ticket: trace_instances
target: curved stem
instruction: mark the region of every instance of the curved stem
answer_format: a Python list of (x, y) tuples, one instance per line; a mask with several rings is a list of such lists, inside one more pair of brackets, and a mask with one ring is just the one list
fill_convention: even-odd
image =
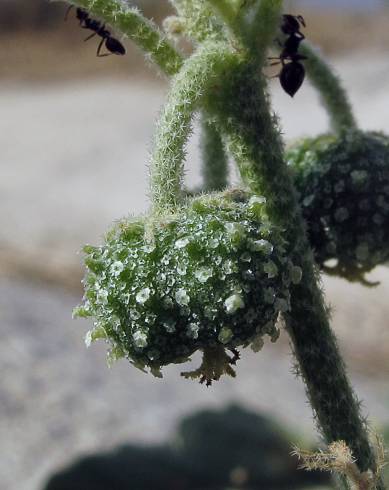
[(319, 278), (315, 270), (313, 259), (292, 181), (283, 158), (283, 150), (280, 135), (274, 128), (274, 124), (264, 92), (265, 85), (263, 80), (261, 85), (254, 77), (256, 70), (245, 67), (237, 77), (233, 92), (241, 94), (238, 99), (227, 104), (217, 107), (216, 112), (219, 116), (219, 127), (227, 136), (229, 148), (237, 163), (243, 179), (254, 193), (260, 193), (266, 196), (268, 213), (272, 221), (285, 230), (287, 240), (290, 247), (290, 254), (295, 264), (302, 268), (303, 278), (300, 284), (291, 286), (291, 312), (285, 316), (286, 326), (293, 343), (294, 351), (299, 366), (299, 370), (305, 382), (308, 396), (318, 424), (327, 442), (344, 440), (353, 452), (360, 470), (375, 469), (375, 457), (369, 443), (365, 422), (360, 413), (360, 405), (349, 383), (344, 364), (338, 349), (336, 341), (330, 327), (328, 314), (318, 282)]
[[(266, 196), (268, 214), (272, 221), (285, 231), (290, 255), (295, 264), (301, 266), (303, 274), (301, 284), (291, 286), (291, 312), (285, 316), (286, 327), (291, 337), (300, 372), (305, 382), (309, 399), (322, 432), (328, 442), (344, 440), (353, 452), (360, 470), (376, 469), (375, 455), (369, 443), (365, 422), (360, 412), (360, 405), (349, 383), (343, 361), (338, 350), (336, 340), (330, 328), (329, 317), (318, 282), (319, 278), (316, 271), (292, 179), (283, 158), (283, 145), (276, 121), (272, 116), (264, 76), (259, 74), (256, 60), (245, 60), (235, 74), (223, 87), (224, 93), (218, 97), (208, 97), (208, 108), (214, 114), (220, 129), (227, 137), (230, 152), (234, 156), (243, 179), (252, 191)], [(262, 42), (257, 56), (263, 60), (266, 45)], [(262, 5), (267, 4), (270, 14), (275, 3), (270, 0), (263, 0)], [(276, 25), (277, 7), (272, 13), (274, 29)], [(385, 489), (381, 481), (378, 488)], [(265, 32), (270, 33), (270, 25)]]
[(357, 125), (348, 96), (339, 79), (330, 66), (319, 54), (318, 50), (313, 48), (313, 46), (304, 41), (300, 48), (300, 53), (308, 58), (303, 62), (308, 76), (312, 83), (319, 93), (323, 104), (327, 111), (330, 118), (331, 126), (334, 132), (340, 132), (346, 129), (356, 129)]
[(176, 50), (153, 22), (142, 15), (137, 8), (131, 8), (127, 6), (119, 0), (71, 0), (71, 3), (87, 10), (90, 14), (101, 18), (135, 42), (145, 53), (148, 53), (151, 58), (160, 68), (165, 74), (170, 75), (177, 73), (183, 62), (183, 58)]
[(214, 124), (208, 121), (203, 115), (201, 123), (201, 139), (202, 161), (202, 172), (204, 184), (204, 191), (208, 192), (222, 190), (228, 185), (228, 159), (226, 154), (221, 136)]
[(281, 11), (283, 4), (283, 0), (262, 1), (259, 4), (250, 27), (247, 39), (247, 46), (250, 50), (253, 57), (262, 68), (264, 64), (264, 59), (266, 55), (266, 51), (273, 39), (279, 22), (281, 17)]
[(182, 69), (173, 80), (172, 87), (158, 124), (150, 169), (151, 173), (151, 189), (153, 212), (157, 214), (174, 212), (182, 201), (182, 190), (183, 166), (185, 155), (185, 145), (190, 133), (193, 114), (203, 96), (222, 73), (236, 59), (234, 55), (226, 49), (224, 43), (204, 43), (199, 50), (186, 61)]

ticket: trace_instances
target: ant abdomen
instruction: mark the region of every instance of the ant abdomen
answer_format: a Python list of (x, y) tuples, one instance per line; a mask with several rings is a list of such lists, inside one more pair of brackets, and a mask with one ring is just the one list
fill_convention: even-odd
[(305, 76), (305, 69), (301, 62), (292, 62), (284, 65), (279, 75), (280, 83), (284, 91), (292, 97), (294, 96), (301, 86), (304, 80)]
[(114, 54), (119, 55), (125, 55), (126, 51), (124, 47), (121, 42), (116, 39), (112, 37), (108, 37), (106, 40), (105, 47), (106, 45), (107, 50)]

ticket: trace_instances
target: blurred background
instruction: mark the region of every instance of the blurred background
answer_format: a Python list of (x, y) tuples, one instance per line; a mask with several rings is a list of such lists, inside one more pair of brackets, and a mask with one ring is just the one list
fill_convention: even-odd
[[(329, 482), (317, 475), (303, 477), (288, 453), (292, 443), (314, 448), (319, 442), (302, 384), (291, 372), (293, 362), (286, 335), (275, 345), (266, 345), (261, 353), (244, 352), (237, 369), (238, 379), (223, 379), (209, 389), (179, 377), (182, 366), (165, 369), (163, 381), (139, 372), (123, 361), (108, 369), (105, 363), (105, 345), (95, 345), (87, 351), (82, 339), (90, 324), (71, 320), (71, 310), (81, 299), (82, 258), (78, 252), (85, 243), (97, 244), (110, 223), (123, 215), (143, 213), (148, 207), (147, 162), (155, 122), (167, 88), (166, 81), (142, 57), (135, 46), (126, 41), (126, 57), (96, 58), (97, 40), (82, 42), (85, 37), (72, 12), (65, 23), (66, 3), (35, 0), (0, 0), (0, 315), (1, 329), (0, 358), (0, 486), (6, 490), (43, 490), (52, 473), (85, 456), (99, 453), (50, 480), (49, 490), (185, 489), (190, 488), (223, 488), (328, 488)], [(389, 6), (379, 0), (308, 0), (287, 2), (286, 12), (304, 15), (307, 23), (305, 35), (322, 49), (345, 82), (361, 128), (389, 131)], [(363, 401), (363, 411), (378, 432), (389, 432), (389, 268), (378, 268), (370, 277), (382, 283), (373, 290), (324, 276), (324, 286), (333, 310), (333, 324), (357, 394)], [(312, 87), (306, 82), (292, 101), (273, 80), (272, 95), (287, 141), (327, 130), (327, 118)], [(228, 480), (223, 480), (202, 465), (211, 432), (224, 453), (217, 453), (224, 465), (214, 464)], [(189, 146), (187, 181), (191, 187), (200, 184), (197, 130)], [(144, 12), (159, 23), (170, 11), (166, 0), (138, 1)], [(189, 419), (195, 427), (205, 427), (206, 442), (183, 437)], [(258, 432), (253, 435), (244, 420), (257, 421)], [(210, 413), (220, 418), (220, 432), (209, 421)], [(166, 470), (154, 481), (146, 479), (160, 467)], [(114, 479), (126, 467), (125, 483)], [(226, 427), (236, 427), (227, 443)], [(255, 466), (248, 454), (267, 464)], [(99, 475), (92, 481), (84, 475)]]

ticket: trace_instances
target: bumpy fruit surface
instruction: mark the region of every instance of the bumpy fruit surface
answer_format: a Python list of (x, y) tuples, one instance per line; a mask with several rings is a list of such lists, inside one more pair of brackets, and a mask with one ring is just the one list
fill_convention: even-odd
[[(265, 333), (275, 339), (278, 331), (275, 325), (279, 312), (289, 310), (289, 284), (300, 280), (301, 269), (293, 265), (285, 255), (283, 237), (268, 221), (265, 210), (265, 199), (257, 196), (249, 196), (241, 191), (230, 191), (225, 193), (199, 197), (191, 200), (175, 215), (152, 221), (145, 219), (123, 220), (108, 234), (104, 245), (99, 247), (85, 246), (87, 272), (84, 283), (85, 291), (84, 304), (76, 310), (76, 315), (95, 318), (95, 327), (87, 336), (87, 342), (103, 337), (111, 343), (111, 356), (127, 358), (139, 368), (150, 367), (154, 375), (160, 375), (161, 366), (184, 361), (197, 350), (204, 350), (204, 365), (198, 371), (186, 373), (186, 377), (197, 377), (209, 383), (224, 373), (234, 374), (231, 366), (237, 359), (236, 347), (251, 345), (255, 349), (260, 349)], [(227, 356), (225, 350), (233, 352), (233, 357)]]
[[(303, 140), (288, 151), (287, 157), (294, 174), (294, 179), (300, 198), (303, 214), (306, 220), (310, 239), (317, 261), (326, 271), (354, 280), (365, 282), (364, 273), (389, 260), (389, 138), (383, 134), (370, 132), (350, 131), (338, 136), (326, 135), (313, 139)], [(326, 262), (331, 259), (336, 259), (337, 263), (334, 267), (326, 266)]]

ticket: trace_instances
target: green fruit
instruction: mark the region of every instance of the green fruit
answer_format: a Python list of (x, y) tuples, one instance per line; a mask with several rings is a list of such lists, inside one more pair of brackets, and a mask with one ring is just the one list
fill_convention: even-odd
[[(200, 369), (184, 376), (197, 377), (208, 384), (225, 372), (234, 376), (231, 366), (238, 358), (236, 347), (251, 345), (255, 349), (260, 349), (265, 333), (275, 339), (278, 331), (275, 325), (279, 312), (289, 310), (289, 283), (300, 279), (299, 268), (292, 265), (285, 255), (283, 238), (278, 230), (270, 224), (266, 216), (264, 198), (249, 196), (238, 190), (191, 199), (176, 215), (153, 220), (147, 219), (123, 220), (108, 234), (104, 245), (100, 247), (85, 246), (87, 273), (85, 279), (84, 305), (76, 310), (75, 315), (95, 318), (95, 327), (87, 336), (87, 342), (104, 337), (112, 346), (111, 357), (126, 357), (135, 365), (143, 369), (149, 367), (154, 375), (160, 375), (160, 368), (168, 364), (183, 362), (198, 349), (204, 351), (204, 363)], [(229, 357), (224, 349), (233, 353)]]
[[(313, 139), (306, 139), (292, 147), (287, 153), (287, 158), (292, 169), (310, 239), (318, 264), (328, 272), (345, 277), (350, 280), (368, 284), (363, 275), (377, 266), (389, 260), (389, 138), (381, 133), (350, 131), (340, 135), (323, 135)], [(337, 264), (333, 267), (325, 263), (331, 259), (336, 259)]]

